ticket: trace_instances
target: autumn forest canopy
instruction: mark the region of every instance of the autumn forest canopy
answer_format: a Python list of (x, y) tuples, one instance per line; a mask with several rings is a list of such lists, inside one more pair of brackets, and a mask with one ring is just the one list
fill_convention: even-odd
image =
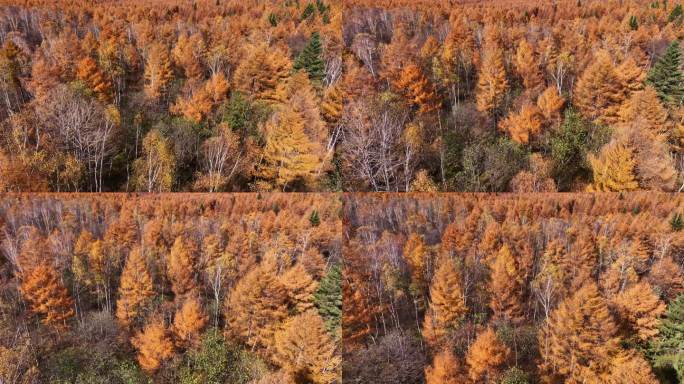
[(496, 1), (314, 0), (84, 1), (2, 0), (0, 14), (0, 191), (443, 191), (514, 192), (677, 190), (683, 185), (684, 95), (681, 39), (684, 35), (684, 7), (672, 0), (566, 0), (558, 1), (502, 0)]
[(0, 384), (684, 384), (684, 198), (676, 193), (684, 191), (684, 0), (0, 0)]
[(683, 198), (667, 194), (624, 194), (459, 195), (455, 194), (371, 195), (351, 195), (345, 199), (345, 239), (343, 265), (343, 377), (345, 383), (466, 384), (486, 383), (509, 384), (542, 383), (652, 384), (684, 382), (684, 233)]
[(0, 383), (108, 383), (119, 384), (176, 383), (286, 384), (304, 383), (327, 384), (340, 383), (341, 295), (341, 200), (327, 195), (223, 195), (219, 197), (175, 195), (130, 196), (118, 195), (17, 195), (0, 199)]

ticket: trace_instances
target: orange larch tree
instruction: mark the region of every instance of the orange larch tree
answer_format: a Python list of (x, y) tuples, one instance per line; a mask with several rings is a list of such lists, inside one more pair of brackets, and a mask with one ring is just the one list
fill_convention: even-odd
[(116, 304), (116, 315), (117, 319), (121, 325), (127, 327), (137, 320), (140, 315), (142, 310), (149, 299), (155, 295), (152, 278), (149, 272), (141, 249), (137, 247), (130, 251), (123, 270), (121, 274), (121, 279), (119, 287), (119, 298)]
[(494, 314), (494, 318), (500, 320), (517, 324), (524, 320), (523, 304), (521, 299), (522, 289), (521, 279), (516, 262), (508, 246), (504, 245), (497, 254), (491, 267), (491, 299), (490, 306)]
[(99, 68), (96, 62), (91, 57), (86, 57), (78, 62), (78, 65), (76, 75), (93, 93), (97, 98), (99, 100), (104, 103), (110, 103), (112, 100), (112, 84), (106, 76)]
[(479, 334), (468, 350), (466, 357), (466, 361), (468, 366), (468, 376), (473, 382), (482, 383), (493, 383), (497, 381), (510, 355), (511, 351), (499, 339), (493, 329), (489, 328)]
[(463, 319), (467, 311), (467, 309), (461, 286), (461, 277), (453, 261), (449, 259), (443, 259), (435, 274), (430, 290), (430, 301), (429, 308), (424, 320), (422, 334), (430, 346), (437, 346), (443, 343), (450, 332), (456, 328)]
[(619, 108), (625, 99), (626, 95), (625, 88), (620, 80), (618, 73), (608, 52), (602, 50), (597, 52), (591, 64), (587, 67), (578, 80), (575, 86), (573, 94), (573, 103), (578, 109), (584, 117), (592, 121), (603, 124), (611, 124), (617, 122)]
[(464, 373), (462, 372), (463, 368), (459, 361), (449, 349), (445, 349), (435, 354), (432, 364), (425, 368), (425, 380), (426, 384), (460, 384), (466, 381)]
[(503, 61), (503, 54), (500, 48), (496, 47), (489, 47), (484, 54), (484, 59), (481, 66), (477, 86), (477, 93), (476, 97), (477, 103), (477, 109), (482, 112), (496, 115), (496, 111), (500, 107), (509, 86)]
[(433, 112), (439, 108), (439, 100), (431, 83), (423, 74), (420, 68), (414, 64), (410, 64), (401, 70), (401, 74), (394, 84), (395, 88), (401, 93), (404, 94), (409, 104), (418, 107), (419, 114), (425, 114)]
[(539, 67), (539, 61), (535, 56), (534, 49), (527, 40), (523, 39), (519, 42), (514, 59), (514, 64), (518, 75), (522, 78), (524, 87), (527, 89), (533, 89), (542, 84), (543, 80), (541, 71)]
[(144, 74), (145, 82), (144, 92), (149, 99), (157, 101), (165, 93), (167, 88), (173, 77), (173, 73), (167, 47), (159, 43), (153, 43), (148, 50), (148, 56), (146, 61)]
[(340, 369), (341, 361), (340, 357), (335, 354), (336, 347), (326, 329), (322, 319), (315, 311), (311, 310), (288, 320), (280, 331), (275, 334), (275, 347), (273, 359), (280, 366), (304, 382), (310, 382), (316, 384), (332, 384), (341, 381), (341, 373)]
[(617, 334), (618, 330), (604, 298), (602, 298), (595, 283), (588, 282), (572, 296), (561, 302), (551, 315), (547, 325), (543, 328), (539, 338), (539, 346), (542, 358), (541, 370), (549, 377), (558, 377), (562, 379), (583, 382), (590, 380), (594, 382), (602, 382), (610, 373), (612, 361), (621, 350)]
[(172, 329), (175, 339), (176, 345), (180, 347), (186, 347), (191, 346), (197, 343), (199, 339), (199, 335), (207, 323), (208, 317), (204, 312), (199, 299), (194, 296), (185, 300), (180, 308), (175, 313)]
[(306, 270), (301, 262), (297, 262), (294, 266), (290, 268), (281, 275), (280, 279), (286, 290), (290, 310), (296, 313), (303, 313), (314, 307), (313, 299), (313, 295), (318, 288), (318, 284)]
[(162, 320), (154, 318), (147, 323), (142, 331), (138, 332), (131, 341), (133, 345), (138, 351), (137, 359), (142, 369), (149, 374), (156, 372), (164, 361), (170, 359), (174, 353), (174, 345)]
[(280, 325), (287, 316), (287, 293), (285, 288), (279, 280), (276, 271), (276, 266), (273, 261), (267, 260), (247, 273), (235, 286), (229, 294), (225, 301), (226, 335), (230, 338), (240, 341), (254, 348), (269, 349), (273, 346), (273, 336)]
[(512, 140), (521, 144), (528, 144), (530, 140), (540, 134), (542, 125), (542, 121), (540, 117), (540, 110), (534, 105), (529, 103), (522, 106), (519, 112), (514, 112), (508, 115), (505, 119), (500, 122), (499, 127), (501, 130), (509, 134)]
[(45, 325), (59, 331), (67, 329), (67, 320), (75, 315), (74, 303), (69, 293), (62, 283), (56, 270), (51, 266), (47, 264), (42, 264), (27, 271), (23, 275), (20, 290), (24, 299), (28, 302), (30, 311), (34, 314), (38, 315), (42, 317), (41, 322)]
[(196, 246), (182, 236), (178, 236), (175, 240), (173, 245), (170, 251), (167, 266), (168, 277), (171, 283), (171, 288), (176, 296), (181, 296), (194, 291), (197, 287), (195, 262), (196, 264)]

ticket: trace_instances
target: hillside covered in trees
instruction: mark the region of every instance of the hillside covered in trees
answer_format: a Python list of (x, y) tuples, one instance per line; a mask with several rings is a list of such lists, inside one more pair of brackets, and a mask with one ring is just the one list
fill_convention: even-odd
[(505, 384), (544, 383), (684, 383), (684, 215), (684, 199), (670, 194), (630, 194), (444, 195), (423, 194), (401, 195), (348, 195), (345, 199), (345, 244), (343, 252), (343, 375), (345, 383), (430, 384), (493, 383)]
[(383, 0), (379, 1), (347, 0), (344, 14), (345, 72), (342, 84), (349, 95), (342, 118), (345, 132), (337, 150), (347, 189), (391, 191), (498, 191), (539, 192), (593, 190), (602, 191), (625, 191), (641, 189), (676, 190), (682, 185), (681, 149), (684, 77), (680, 43), (684, 10), (677, 1), (562, 1), (493, 1), (475, 2)]
[(175, 191), (324, 190), (329, 182), (336, 124), (342, 104), (341, 93), (335, 86), (342, 72), (341, 10), (324, 0), (309, 2), (290, 1), (232, 0), (61, 1), (2, 1), (0, 9), (0, 117), (3, 123), (0, 151), (0, 189), (16, 191)]
[(341, 361), (339, 342), (341, 338), (341, 200), (333, 195), (146, 195), (15, 195), (0, 197), (0, 381), (4, 383), (185, 383), (284, 384), (291, 383), (341, 383)]
[(684, 184), (682, 146), (684, 138), (684, 77), (680, 42), (684, 34), (684, 7), (673, 0), (573, 0), (419, 1), (397, 0), (159, 0), (155, 1), (1, 0), (0, 13), (0, 191), (475, 191), (482, 192), (678, 190)]

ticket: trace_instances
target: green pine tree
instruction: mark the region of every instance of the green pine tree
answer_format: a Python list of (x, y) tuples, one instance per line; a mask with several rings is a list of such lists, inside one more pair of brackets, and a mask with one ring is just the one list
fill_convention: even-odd
[(314, 210), (311, 214), (309, 219), (311, 226), (316, 227), (320, 225), (320, 219), (317, 210)]
[(677, 4), (673, 9), (670, 14), (667, 21), (672, 22), (681, 23), (682, 19), (682, 17), (684, 14), (684, 9), (683, 9), (681, 4)]
[(272, 27), (276, 27), (278, 23), (278, 19), (276, 15), (274, 13), (270, 13), (268, 18), (269, 22)]
[(301, 18), (302, 21), (306, 20), (315, 15), (316, 8), (315, 7), (312, 3), (309, 3), (304, 9), (302, 13)]
[(682, 65), (682, 59), (681, 52), (679, 48), (679, 41), (675, 40), (668, 48), (666, 52), (654, 65), (648, 75), (647, 79), (647, 83), (653, 86), (657, 91), (660, 98), (665, 102), (673, 104), (680, 104), (684, 98), (684, 74), (681, 69)]
[(294, 70), (305, 70), (308, 74), (310, 80), (314, 82), (321, 82), (325, 75), (325, 69), (322, 57), (322, 45), (319, 33), (314, 31), (309, 42), (302, 52), (296, 58), (293, 66)]
[(633, 30), (637, 30), (639, 26), (638, 20), (636, 16), (632, 15), (631, 17), (630, 15), (629, 24), (631, 29)]
[(674, 370), (680, 382), (684, 382), (684, 293), (675, 300), (669, 304), (665, 317), (661, 321), (659, 338), (651, 344), (651, 350), (654, 362), (654, 366), (660, 371)]
[(333, 334), (338, 335), (341, 322), (342, 306), (341, 275), (341, 269), (339, 264), (335, 264), (330, 269), (327, 274), (323, 277), (317, 290), (314, 294), (314, 302), (320, 315), (324, 319), (327, 330)]
[(684, 219), (680, 213), (675, 213), (671, 219), (670, 221), (670, 225), (672, 230), (677, 232), (682, 230), (683, 228), (684, 230)]

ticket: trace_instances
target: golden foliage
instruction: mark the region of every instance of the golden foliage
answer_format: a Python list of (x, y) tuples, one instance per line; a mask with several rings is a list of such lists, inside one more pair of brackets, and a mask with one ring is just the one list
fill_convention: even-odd
[(426, 293), (428, 274), (428, 268), (432, 263), (432, 255), (422, 236), (415, 234), (411, 234), (404, 245), (403, 250), (404, 257), (407, 261), (410, 269), (412, 288), (414, 288), (417, 294), (421, 294)]
[(518, 113), (510, 113), (507, 118), (501, 121), (498, 128), (508, 133), (513, 141), (522, 144), (528, 144), (532, 138), (540, 134), (542, 125), (538, 108), (531, 104), (524, 104)]
[(45, 325), (59, 331), (67, 329), (67, 320), (75, 315), (74, 303), (67, 290), (61, 281), (56, 270), (51, 266), (47, 264), (41, 264), (24, 272), (22, 279), (20, 292), (29, 305), (30, 312), (34, 314), (42, 317), (41, 322)]
[(78, 63), (78, 67), (76, 73), (77, 77), (94, 93), (98, 100), (104, 103), (110, 103), (112, 100), (112, 86), (110, 81), (106, 78), (104, 73), (99, 69), (96, 62), (90, 57), (82, 58)]
[(207, 323), (208, 318), (204, 311), (198, 298), (194, 297), (190, 297), (184, 301), (180, 309), (177, 310), (174, 316), (174, 320), (172, 330), (176, 340), (176, 345), (183, 347), (190, 346), (196, 344), (199, 338), (200, 333), (204, 328)]
[(610, 124), (615, 123), (618, 119), (618, 112), (620, 106), (625, 99), (625, 89), (611, 58), (608, 52), (601, 50), (596, 53), (593, 61), (589, 65), (582, 74), (575, 85), (573, 96), (573, 103), (584, 116), (586, 118), (592, 121), (602, 124)]
[(460, 384), (464, 382), (461, 364), (449, 349), (443, 349), (434, 356), (432, 364), (425, 368), (425, 380), (426, 384)]
[(647, 73), (642, 67), (641, 68), (634, 58), (630, 56), (621, 63), (617, 68), (617, 73), (624, 87), (630, 92), (634, 92), (642, 90), (644, 87), (644, 83)]
[(514, 59), (514, 63), (517, 73), (523, 80), (523, 84), (526, 89), (533, 89), (542, 84), (543, 78), (539, 67), (538, 60), (535, 56), (534, 50), (527, 40), (523, 39), (519, 42)]
[(139, 316), (146, 303), (154, 294), (153, 283), (140, 247), (136, 247), (130, 251), (123, 270), (121, 274), (121, 279), (119, 287), (119, 298), (116, 304), (116, 316), (120, 324), (126, 327), (130, 326)]
[(167, 47), (159, 43), (153, 43), (148, 50), (148, 56), (145, 65), (145, 69), (144, 73), (145, 83), (144, 91), (146, 96), (150, 99), (156, 101), (166, 92), (166, 89), (173, 78), (173, 73)]
[(175, 156), (170, 142), (162, 134), (159, 130), (153, 129), (144, 136), (143, 143), (143, 157), (137, 159), (134, 163), (134, 170), (136, 183), (139, 190), (150, 192), (167, 192), (171, 191), (174, 179), (176, 163)]
[(428, 313), (425, 317), (423, 325), (423, 336), (430, 345), (436, 346), (444, 342), (450, 331), (455, 328), (467, 313), (467, 309), (461, 287), (461, 277), (456, 268), (453, 261), (448, 259), (443, 259), (435, 273), (430, 290), (430, 301)]
[(496, 381), (500, 374), (504, 365), (508, 359), (511, 352), (498, 338), (492, 328), (488, 328), (479, 334), (468, 350), (466, 357), (466, 362), (468, 366), (468, 375), (473, 382), (492, 383)]
[(434, 88), (430, 82), (423, 74), (420, 68), (414, 64), (410, 64), (403, 68), (399, 77), (394, 84), (395, 88), (405, 96), (410, 105), (418, 107), (418, 113), (423, 114), (430, 113), (436, 111), (439, 107), (439, 103)]
[(323, 320), (314, 310), (310, 310), (288, 320), (280, 331), (275, 334), (275, 348), (273, 360), (287, 371), (291, 373), (301, 381), (317, 384), (330, 384), (339, 382), (341, 378), (341, 358), (335, 354), (335, 345), (326, 330)]
[(231, 338), (244, 343), (254, 348), (267, 349), (273, 346), (273, 337), (280, 324), (287, 316), (287, 293), (285, 288), (279, 280), (276, 274), (276, 264), (268, 259), (250, 271), (236, 284), (227, 297), (225, 303), (226, 335)]
[(491, 267), (491, 290), (492, 298), (490, 306), (494, 313), (494, 318), (517, 324), (524, 320), (523, 308), (520, 297), (522, 290), (520, 275), (518, 269), (517, 264), (508, 246), (504, 244), (497, 254)]
[(427, 170), (421, 168), (416, 174), (411, 184), (410, 189), (411, 192), (438, 192), (439, 188), (438, 186), (430, 177)]
[(477, 108), (479, 111), (491, 114), (501, 105), (504, 96), (509, 86), (503, 62), (503, 52), (497, 47), (492, 47), (485, 50), (484, 57), (480, 70), (477, 86), (476, 96)]
[(303, 313), (314, 307), (313, 299), (313, 295), (319, 285), (306, 270), (301, 262), (297, 262), (294, 266), (285, 271), (280, 278), (282, 283), (286, 290), (290, 307), (296, 313)]
[(245, 56), (235, 71), (234, 78), (235, 88), (240, 91), (259, 99), (274, 101), (276, 98), (275, 92), (277, 85), (282, 83), (289, 76), (292, 65), (287, 55), (277, 47), (271, 47), (265, 43), (247, 47)]
[(150, 374), (156, 372), (164, 361), (170, 359), (174, 354), (174, 345), (162, 320), (154, 319), (147, 323), (142, 331), (137, 333), (131, 342), (138, 351), (137, 360), (143, 370)]
[(650, 365), (646, 359), (641, 356), (636, 352), (625, 352), (620, 354), (614, 359), (611, 373), (605, 382), (608, 384), (622, 384), (626, 383), (635, 384), (654, 384), (659, 382), (653, 373)]
[(634, 329), (639, 339), (646, 341), (658, 335), (659, 317), (665, 312), (666, 306), (655, 293), (648, 282), (640, 282), (628, 288), (613, 299), (613, 303), (620, 319), (628, 324), (629, 328)]
[(205, 84), (194, 91), (188, 99), (179, 96), (175, 104), (170, 107), (170, 112), (181, 115), (187, 119), (195, 122), (200, 123), (206, 116), (210, 114), (214, 107), (221, 103), (225, 98), (229, 87), (227, 81), (222, 73), (217, 73), (207, 80)]
[(655, 135), (660, 135), (669, 134), (670, 126), (668, 119), (668, 112), (661, 103), (656, 91), (653, 87), (648, 86), (644, 89), (636, 92), (622, 105), (620, 112), (620, 118), (623, 123), (638, 123), (642, 129), (646, 130)]
[(612, 142), (603, 147), (598, 157), (590, 156), (589, 159), (592, 166), (594, 183), (592, 188), (597, 191), (615, 192), (630, 191), (638, 188), (638, 183), (634, 174), (635, 168), (635, 162), (632, 155), (632, 151), (623, 145), (616, 142)]
[(539, 347), (543, 359), (542, 370), (559, 375), (567, 380), (578, 382), (602, 382), (610, 373), (612, 361), (620, 351), (619, 340), (616, 335), (617, 328), (604, 299), (600, 296), (597, 286), (592, 282), (587, 282), (584, 286), (560, 304), (548, 320), (547, 326), (543, 329), (539, 339)]
[(279, 188), (284, 189), (293, 182), (300, 180), (305, 184), (310, 184), (314, 182), (316, 174), (321, 166), (321, 159), (319, 155), (321, 151), (321, 144), (313, 140), (305, 131), (305, 122), (303, 114), (297, 111), (288, 105), (283, 105), (266, 124), (264, 128), (266, 135), (266, 143), (263, 154), (263, 163), (260, 168), (262, 177), (270, 181)]
[(197, 283), (195, 277), (196, 273), (195, 268), (196, 250), (196, 246), (182, 236), (178, 236), (175, 240), (170, 252), (167, 267), (168, 276), (171, 283), (172, 290), (177, 297), (192, 292), (197, 289)]
[(189, 79), (197, 79), (202, 77), (204, 69), (202, 65), (206, 54), (206, 49), (204, 40), (200, 33), (195, 33), (189, 36), (185, 34), (180, 35), (176, 44), (171, 53), (176, 64), (184, 70), (185, 77)]
[(541, 114), (544, 118), (546, 122), (554, 121), (560, 118), (560, 113), (565, 103), (565, 99), (559, 94), (557, 88), (552, 86), (543, 91), (537, 100), (537, 106)]

